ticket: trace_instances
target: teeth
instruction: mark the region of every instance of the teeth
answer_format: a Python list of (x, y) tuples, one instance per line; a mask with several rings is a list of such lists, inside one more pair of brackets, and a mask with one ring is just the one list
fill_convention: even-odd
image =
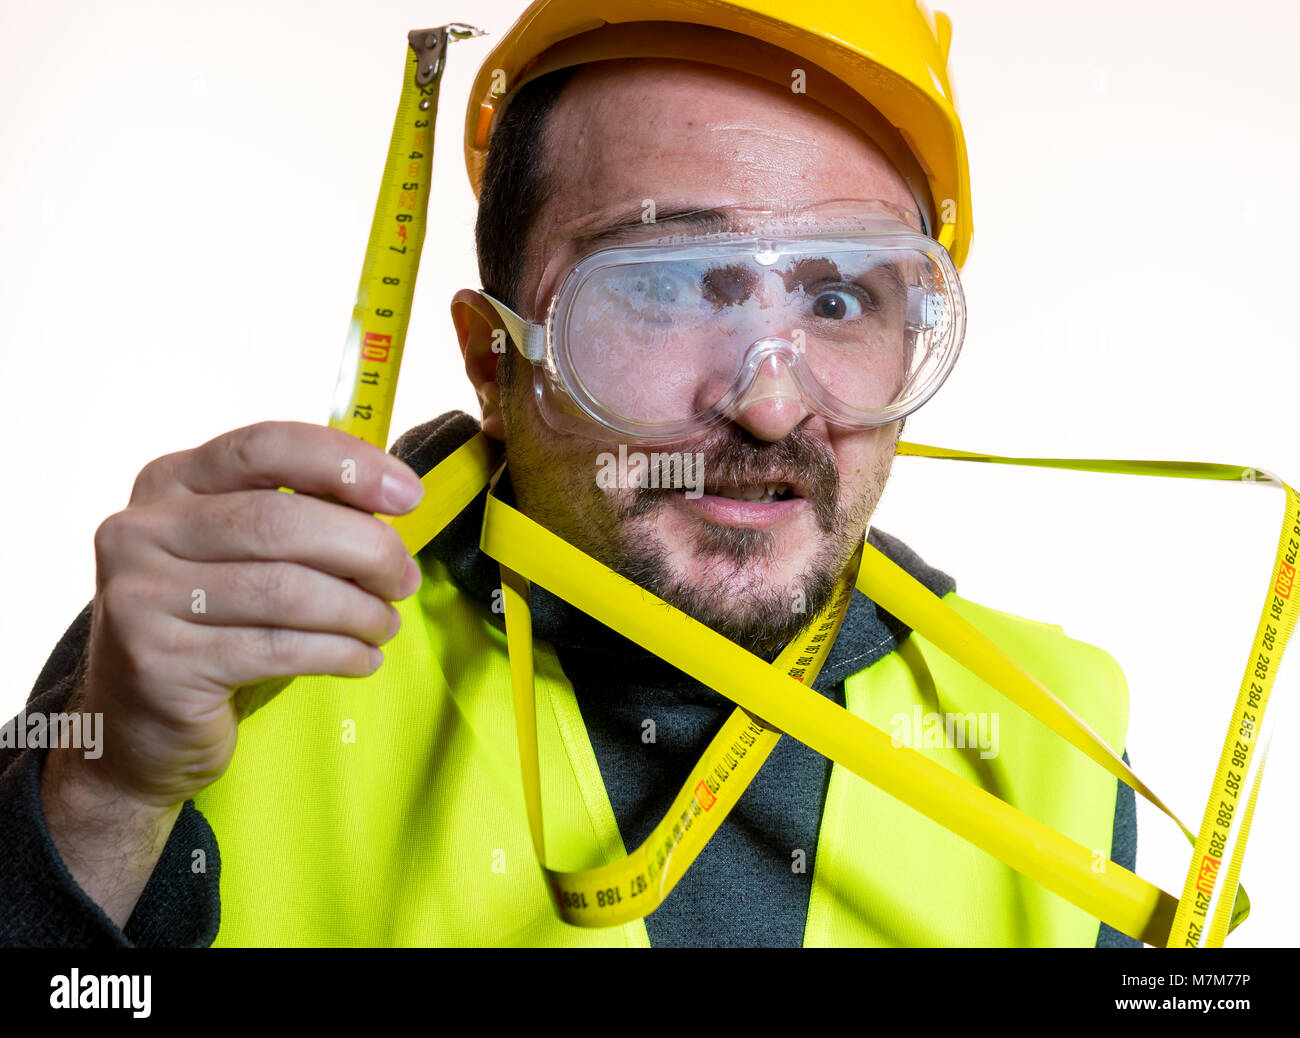
[(709, 489), (709, 493), (730, 499), (761, 503), (771, 503), (776, 501), (779, 495), (789, 492), (789, 485), (782, 482), (742, 487), (721, 487)]

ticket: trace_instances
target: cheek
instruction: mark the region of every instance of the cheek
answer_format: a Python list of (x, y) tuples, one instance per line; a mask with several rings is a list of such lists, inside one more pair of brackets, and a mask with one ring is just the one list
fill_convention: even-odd
[(532, 401), (533, 386), (531, 367), (522, 361), (516, 367), (509, 385), (503, 388), (503, 408), (512, 482), (519, 504), (526, 513), (535, 518), (542, 517), (554, 527), (569, 534), (606, 525), (614, 510), (614, 503), (632, 492), (618, 489), (604, 489), (597, 484), (600, 454), (610, 451), (610, 446), (562, 436), (545, 423)]
[(858, 486), (869, 478), (875, 453), (874, 441), (866, 438), (866, 434), (856, 434), (854, 439), (846, 439), (838, 443), (832, 442), (841, 481), (845, 486)]
[(500, 389), (503, 421), (507, 437), (507, 443), (518, 442), (523, 434), (527, 415), (525, 389), (521, 384), (530, 373), (520, 370), (525, 361), (511, 347), (498, 363), (498, 382)]
[(888, 474), (894, 452), (895, 435), (893, 425), (873, 430), (851, 432), (830, 440), (840, 475), (842, 501), (853, 501), (867, 493), (880, 490), (878, 486)]

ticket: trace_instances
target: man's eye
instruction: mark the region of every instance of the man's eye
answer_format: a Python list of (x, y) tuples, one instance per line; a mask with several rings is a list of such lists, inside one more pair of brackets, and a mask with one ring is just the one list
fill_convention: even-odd
[(814, 317), (831, 320), (851, 320), (862, 316), (863, 312), (871, 307), (860, 290), (834, 289), (822, 291), (813, 298), (812, 310)]

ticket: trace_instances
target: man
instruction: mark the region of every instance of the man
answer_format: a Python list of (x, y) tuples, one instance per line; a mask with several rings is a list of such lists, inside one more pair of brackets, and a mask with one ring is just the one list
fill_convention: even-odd
[[(394, 531), (368, 513), (403, 514), (416, 504), (415, 481), (481, 429), (456, 412), (405, 433), (387, 458), (333, 429), (265, 422), (153, 462), (140, 473), (128, 506), (96, 534), (97, 590), (38, 678), (28, 712), (70, 709), (104, 716), (103, 755), (93, 760), (67, 749), (0, 751), (0, 885), (8, 944), (614, 944), (689, 945), (1133, 943), (786, 737), (659, 910), (620, 926), (581, 930), (560, 920), (532, 853), (513, 736), (496, 564), (478, 548), (483, 494), (410, 562)], [(883, 491), (905, 413), (890, 421), (892, 401), (919, 406), (956, 359), (960, 297), (955, 275), (971, 235), (959, 125), (947, 176), (933, 151), (926, 169), (862, 95), (812, 60), (835, 56), (764, 3), (715, 5), (708, 22), (689, 4), (601, 4), (602, 30), (582, 4), (538, 2), (486, 61), (480, 84), (504, 62), (505, 94), (471, 99), (471, 173), (482, 178), (477, 238), (484, 292), (458, 292), (451, 312), (487, 436), (503, 444), (509, 467), (501, 489), (522, 512), (590, 556), (769, 661), (830, 603)], [(641, 845), (732, 706), (722, 697), (536, 585), (532, 597), (549, 867), (590, 869)], [(1135, 852), (1131, 790), (1019, 729), (1002, 747), (909, 743), (1131, 869)], [(856, 592), (813, 688), (878, 724), (965, 702), (939, 660), (900, 622)], [(1120, 750), (1128, 709), (1118, 668), (1100, 651), (956, 597), (953, 580), (875, 530), (870, 542), (1044, 672), (1044, 681)], [(946, 27), (906, 0), (882, 1), (854, 14), (854, 38), (921, 32), (921, 65), (946, 100)], [(644, 440), (703, 460), (697, 483), (664, 487), (602, 477), (613, 445), (636, 448)], [(562, 298), (564, 369), (524, 355)], [(477, 105), (489, 113), (490, 149), (476, 171)], [(812, 303), (795, 328), (773, 316)]]

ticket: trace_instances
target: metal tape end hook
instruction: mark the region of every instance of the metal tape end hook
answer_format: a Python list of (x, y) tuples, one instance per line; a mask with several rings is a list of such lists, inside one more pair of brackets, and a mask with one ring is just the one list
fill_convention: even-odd
[(448, 38), (453, 41), (487, 35), (486, 31), (464, 23), (451, 23), (435, 28), (411, 30), (408, 34), (408, 43), (417, 55), (418, 63), (416, 82), (419, 86), (427, 86), (438, 78), (441, 72)]
[(464, 23), (450, 23), (445, 27), (453, 40), (464, 39), (487, 35), (487, 31)]

